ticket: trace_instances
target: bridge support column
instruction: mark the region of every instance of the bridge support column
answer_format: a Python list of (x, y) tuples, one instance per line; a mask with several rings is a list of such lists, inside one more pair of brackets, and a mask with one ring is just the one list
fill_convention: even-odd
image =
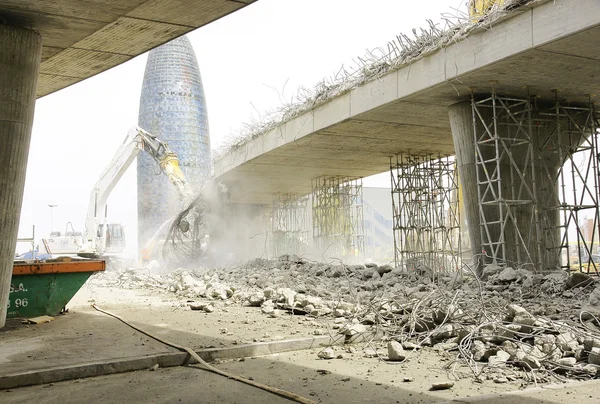
[(320, 177), (312, 180), (312, 207), (313, 239), (314, 247), (319, 255), (328, 260), (337, 258), (348, 261), (360, 261), (364, 254), (364, 226), (362, 194), (362, 179), (338, 177)]
[[(492, 92), (490, 96), (475, 97), (470, 101), (450, 106), (449, 113), (461, 182), (465, 211), (473, 253), (478, 259), (477, 269), (480, 274), (485, 263), (505, 264), (509, 266), (523, 265), (532, 270), (546, 270), (570, 266), (570, 238), (585, 247), (577, 253), (581, 256), (592, 252), (592, 246), (598, 242), (597, 230), (589, 240), (581, 231), (583, 212), (593, 219), (594, 227), (598, 228), (598, 176), (597, 141), (593, 105), (581, 106), (562, 105), (558, 100), (547, 102), (502, 97)], [(587, 168), (581, 169), (582, 160)]]
[(27, 162), (34, 112), (38, 72), (40, 63), (42, 42), (39, 34), (33, 31), (15, 27), (0, 25), (0, 328), (4, 327), (7, 313), (11, 278), (24, 189)]
[(308, 195), (302, 196), (295, 194), (274, 194), (273, 199), (271, 222), (272, 253), (275, 258), (285, 254), (300, 255), (307, 252), (309, 239)]

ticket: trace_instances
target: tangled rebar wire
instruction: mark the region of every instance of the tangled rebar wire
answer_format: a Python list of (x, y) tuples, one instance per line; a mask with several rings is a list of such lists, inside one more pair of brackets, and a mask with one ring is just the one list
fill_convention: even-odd
[(275, 110), (264, 113), (257, 120), (251, 117), (251, 121), (243, 126), (240, 131), (229, 136), (213, 155), (213, 161), (230, 152), (238, 149), (253, 139), (305, 112), (314, 108), (363, 84), (377, 79), (390, 72), (410, 64), (425, 56), (468, 37), (472, 32), (482, 29), (490, 29), (493, 23), (505, 16), (542, 0), (507, 0), (502, 4), (498, 4), (488, 9), (485, 15), (475, 21), (466, 13), (459, 10), (442, 14), (441, 19), (445, 22), (443, 27), (431, 20), (427, 20), (427, 27), (412, 30), (412, 36), (402, 33), (398, 35), (384, 47), (366, 51), (366, 55), (353, 59), (354, 66), (341, 66), (339, 70), (331, 76), (324, 78), (311, 89), (304, 87), (299, 88), (295, 96)]

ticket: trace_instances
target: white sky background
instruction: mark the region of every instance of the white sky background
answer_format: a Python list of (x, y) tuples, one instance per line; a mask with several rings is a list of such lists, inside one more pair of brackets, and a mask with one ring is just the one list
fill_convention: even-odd
[[(239, 130), (244, 123), (282, 104), (282, 99), (290, 99), (302, 85), (310, 88), (321, 79), (337, 72), (342, 64), (350, 65), (353, 58), (364, 55), (366, 49), (383, 47), (400, 32), (410, 33), (412, 29), (426, 26), (426, 19), (440, 20), (440, 14), (459, 7), (464, 10), (464, 0), (260, 0), (256, 3), (188, 34), (197, 56), (206, 95), (211, 139), (213, 150), (220, 145), (226, 136)], [(36, 239), (47, 236), (50, 230), (50, 204), (55, 204), (53, 223), (54, 230), (64, 231), (67, 222), (71, 220), (76, 230), (83, 230), (91, 190), (102, 172), (106, 168), (130, 127), (137, 124), (139, 101), (147, 53), (131, 61), (37, 101), (19, 234), (19, 237), (30, 237), (32, 224), (36, 226)], [(128, 252), (133, 253), (137, 242), (136, 164), (132, 165), (108, 199), (109, 220), (126, 225)], [(364, 181), (365, 186), (389, 186), (389, 174), (385, 173)], [(29, 246), (20, 243), (16, 251), (27, 251)]]

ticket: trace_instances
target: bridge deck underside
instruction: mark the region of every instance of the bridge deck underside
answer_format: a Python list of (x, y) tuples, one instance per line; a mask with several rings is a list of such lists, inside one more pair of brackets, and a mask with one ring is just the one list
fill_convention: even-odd
[(577, 2), (577, 7), (573, 8), (573, 1), (565, 0), (561, 2), (549, 2), (511, 17), (491, 29), (474, 34), (465, 40), (355, 89), (264, 134), (218, 160), (214, 169), (218, 178), (232, 185), (234, 199), (247, 203), (270, 203), (272, 193), (310, 194), (311, 179), (321, 176), (363, 177), (388, 171), (390, 157), (401, 152), (453, 155), (454, 151), (447, 109), (449, 105), (469, 98), (472, 92), (490, 92), (493, 84), (498, 92), (522, 97), (529, 95), (551, 100), (555, 98), (554, 89), (562, 100), (589, 103), (589, 95), (600, 94), (600, 3), (594, 0)]
[(42, 37), (42, 58), (36, 96), (41, 97), (80, 81), (120, 64), (155, 47), (244, 7), (256, 0), (51, 0), (0, 0), (0, 24), (14, 25), (38, 31)]

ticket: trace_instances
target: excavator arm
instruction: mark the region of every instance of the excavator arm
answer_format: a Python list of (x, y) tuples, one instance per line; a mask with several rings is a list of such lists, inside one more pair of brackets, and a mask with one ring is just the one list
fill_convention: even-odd
[(186, 204), (193, 199), (194, 193), (180, 168), (177, 155), (169, 149), (168, 144), (141, 128), (136, 126), (131, 129), (121, 146), (116, 153), (107, 169), (101, 175), (92, 192), (89, 204), (84, 237), (84, 244), (80, 249), (80, 255), (102, 255), (106, 250), (107, 246), (106, 239), (107, 199), (118, 182), (140, 152), (144, 151), (155, 159), (163, 172), (178, 191), (180, 199)]

